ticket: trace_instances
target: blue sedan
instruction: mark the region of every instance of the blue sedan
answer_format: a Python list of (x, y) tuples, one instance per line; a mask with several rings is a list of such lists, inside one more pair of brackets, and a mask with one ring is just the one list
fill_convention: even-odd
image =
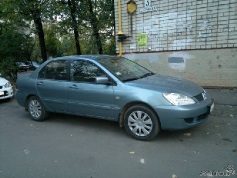
[(38, 67), (31, 75), (22, 77), (18, 79), (16, 84), (17, 90), (16, 96), (17, 102), (27, 110), (31, 118), (36, 121), (42, 121), (46, 119), (50, 112), (62, 113), (110, 120), (118, 122), (120, 126), (124, 126), (128, 134), (132, 137), (139, 140), (150, 140), (157, 136), (161, 129), (170, 130), (186, 129), (197, 125), (207, 120), (208, 116), (214, 108), (214, 103), (202, 87), (188, 80), (156, 74), (132, 61), (122, 57), (106, 55), (82, 55), (78, 56), (70, 56), (60, 57), (48, 60)]

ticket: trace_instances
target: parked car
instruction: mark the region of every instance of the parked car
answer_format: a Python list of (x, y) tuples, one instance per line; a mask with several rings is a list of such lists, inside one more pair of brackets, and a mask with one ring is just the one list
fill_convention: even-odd
[(45, 62), (30, 75), (18, 79), (16, 85), (17, 89), (16, 98), (18, 103), (26, 109), (33, 120), (42, 121), (48, 117), (49, 112), (53, 112), (71, 114), (115, 121), (119, 122), (120, 126), (125, 126), (127, 133), (135, 139), (144, 140), (151, 140), (158, 134), (161, 129), (171, 130), (186, 129), (197, 125), (207, 120), (208, 116), (214, 107), (213, 101), (202, 87), (190, 81), (178, 78), (156, 74), (132, 61), (122, 57), (103, 55), (82, 55), (80, 56), (68, 56), (52, 59)]
[(35, 61), (27, 61), (26, 64), (29, 65), (29, 69), (32, 70), (34, 70), (38, 68), (40, 64)]
[(0, 99), (5, 99), (12, 98), (13, 96), (13, 89), (11, 83), (6, 79), (2, 77), (0, 77)]
[(30, 69), (30, 67), (27, 63), (26, 65), (26, 62), (16, 62), (17, 66), (20, 72), (21, 71), (26, 71)]

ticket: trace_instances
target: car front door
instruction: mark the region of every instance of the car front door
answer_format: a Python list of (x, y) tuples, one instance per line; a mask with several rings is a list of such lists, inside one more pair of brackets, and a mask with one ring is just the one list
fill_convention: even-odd
[(105, 72), (100, 69), (97, 65), (89, 61), (79, 60), (73, 60), (70, 65), (70, 77), (71, 81), (68, 85), (68, 93), (69, 109), (71, 113), (88, 116), (101, 118), (108, 119), (114, 119), (113, 116), (114, 103), (113, 98), (114, 93), (113, 86), (114, 85), (98, 84), (95, 81), (95, 77), (102, 76), (106, 76)]
[(51, 62), (44, 67), (39, 73), (36, 84), (37, 91), (40, 98), (46, 106), (48, 108), (53, 111), (60, 112), (67, 112), (67, 89), (69, 76), (68, 73), (68, 68), (67, 61), (65, 60), (57, 60)]

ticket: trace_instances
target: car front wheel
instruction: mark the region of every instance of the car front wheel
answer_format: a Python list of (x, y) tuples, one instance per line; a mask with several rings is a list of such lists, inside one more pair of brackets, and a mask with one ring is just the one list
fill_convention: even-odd
[(48, 112), (46, 111), (44, 106), (43, 104), (38, 97), (34, 96), (32, 96), (28, 101), (28, 111), (30, 115), (31, 118), (36, 121), (41, 121), (45, 120), (48, 116)]
[(145, 106), (141, 105), (136, 105), (131, 107), (126, 111), (124, 120), (125, 128), (128, 134), (134, 138), (140, 140), (150, 140), (154, 138), (158, 134), (160, 130), (160, 126), (159, 121), (157, 117), (152, 110)]

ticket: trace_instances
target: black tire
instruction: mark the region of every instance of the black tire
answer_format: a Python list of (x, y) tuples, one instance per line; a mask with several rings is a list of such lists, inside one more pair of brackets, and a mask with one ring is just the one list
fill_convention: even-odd
[(132, 137), (138, 140), (150, 140), (157, 136), (160, 130), (160, 126), (159, 121), (155, 113), (149, 108), (143, 105), (134, 105), (127, 110), (124, 116), (124, 122), (125, 128), (128, 134)]
[(45, 120), (48, 116), (48, 113), (45, 108), (43, 104), (39, 98), (35, 96), (33, 96), (29, 98), (28, 103), (28, 107), (27, 105), (28, 111), (29, 113), (31, 118), (36, 121), (41, 121)]

